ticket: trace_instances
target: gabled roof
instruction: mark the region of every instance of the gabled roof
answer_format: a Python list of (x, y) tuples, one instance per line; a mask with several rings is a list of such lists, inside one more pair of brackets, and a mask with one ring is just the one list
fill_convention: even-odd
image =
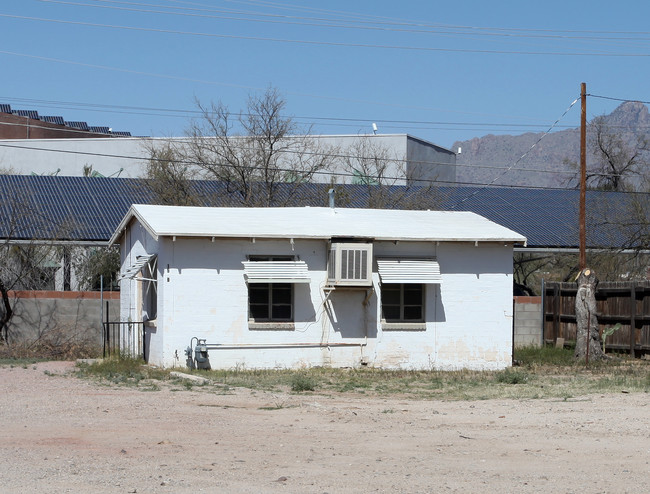
[(132, 219), (136, 218), (154, 238), (165, 236), (194, 237), (327, 239), (338, 237), (348, 237), (379, 240), (432, 241), (478, 241), (525, 242), (525, 237), (471, 212), (428, 211), (310, 207), (260, 208), (186, 207), (178, 206), (132, 205), (110, 240), (111, 244), (116, 242)]

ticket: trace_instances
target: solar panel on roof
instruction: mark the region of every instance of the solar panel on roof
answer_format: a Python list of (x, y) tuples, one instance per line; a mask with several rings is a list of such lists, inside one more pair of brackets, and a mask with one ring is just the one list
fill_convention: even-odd
[(42, 115), (41, 120), (50, 123), (60, 125), (66, 125), (62, 116), (43, 116)]
[(39, 119), (38, 112), (34, 110), (13, 110), (12, 113), (17, 115), (19, 116), (26, 117), (32, 119)]
[(66, 121), (65, 124), (66, 126), (77, 129), (86, 131), (89, 130), (88, 124), (86, 122), (80, 121)]
[(0, 104), (0, 112), (12, 114), (11, 106), (8, 104)]
[(127, 131), (112, 131), (111, 134), (117, 137), (131, 137), (131, 133)]
[(89, 129), (91, 132), (108, 134), (110, 133), (110, 129), (109, 127), (101, 126), (90, 126)]

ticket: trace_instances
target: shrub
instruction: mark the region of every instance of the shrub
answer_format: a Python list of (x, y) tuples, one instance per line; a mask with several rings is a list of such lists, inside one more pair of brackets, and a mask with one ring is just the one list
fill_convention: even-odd
[(510, 369), (505, 369), (505, 370), (498, 372), (495, 377), (496, 381), (500, 383), (507, 384), (520, 384), (525, 383), (529, 380), (529, 375), (525, 372), (520, 370)]
[(305, 373), (295, 373), (291, 378), (291, 391), (295, 392), (314, 391), (316, 387), (315, 379)]

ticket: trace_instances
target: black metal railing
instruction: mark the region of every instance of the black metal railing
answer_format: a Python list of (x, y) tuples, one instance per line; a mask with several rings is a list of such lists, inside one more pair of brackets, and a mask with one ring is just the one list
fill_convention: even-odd
[(115, 355), (138, 357), (146, 358), (145, 326), (143, 322), (103, 322), (103, 357)]

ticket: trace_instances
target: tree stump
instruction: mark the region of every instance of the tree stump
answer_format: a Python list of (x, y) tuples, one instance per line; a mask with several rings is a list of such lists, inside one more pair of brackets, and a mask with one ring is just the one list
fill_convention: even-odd
[(593, 270), (586, 268), (579, 273), (577, 280), (578, 287), (575, 304), (575, 308), (577, 324), (575, 353), (574, 356), (577, 360), (597, 360), (605, 358), (600, 342), (595, 294), (598, 280)]

